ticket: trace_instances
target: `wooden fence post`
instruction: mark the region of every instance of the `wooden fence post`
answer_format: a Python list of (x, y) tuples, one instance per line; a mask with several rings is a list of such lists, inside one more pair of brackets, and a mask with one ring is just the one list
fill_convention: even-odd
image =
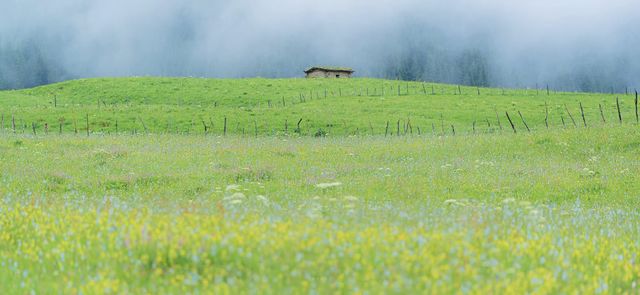
[(223, 136), (226, 136), (227, 132), (227, 118), (228, 117), (224, 116), (224, 123), (223, 132)]
[(507, 118), (515, 134), (516, 133), (517, 133), (515, 126), (512, 121), (508, 113), (509, 112), (505, 112)]
[(389, 128), (389, 121), (386, 122), (385, 133), (385, 137), (387, 137)]
[(599, 104), (599, 108), (601, 116), (601, 117), (603, 124), (606, 124), (605, 115), (604, 117), (603, 109), (601, 104)]
[[(146, 135), (148, 135), (148, 130), (146, 125), (142, 119), (143, 118), (139, 117), (138, 118), (140, 121), (144, 129)], [(197, 131), (194, 130), (194, 132), (198, 133), (197, 132)]]
[(89, 116), (90, 115), (86, 114), (86, 130), (87, 138), (90, 134), (89, 123)]
[(201, 118), (201, 122), (203, 126), (204, 130), (204, 135), (206, 136), (208, 132), (207, 133), (208, 129), (208, 128), (204, 120), (202, 119)]
[(622, 124), (622, 119), (620, 107), (619, 103), (619, 99), (620, 98), (616, 97), (616, 103), (618, 115), (620, 124)]
[(576, 124), (574, 119), (568, 108), (566, 104), (565, 105), (564, 103), (565, 109), (567, 112), (575, 128), (577, 128), (577, 124)]
[(258, 137), (258, 129), (257, 122), (255, 119), (254, 121), (255, 137)]
[(500, 130), (503, 130), (503, 128), (501, 124), (497, 110), (494, 110), (496, 114), (497, 123), (498, 123)]
[(520, 117), (528, 132), (530, 132), (530, 130), (523, 116), (519, 110), (517, 111)]
[(638, 111), (638, 93), (639, 92), (635, 91), (635, 108), (636, 122), (637, 124), (640, 123), (640, 121)]
[(301, 129), (300, 124), (302, 123), (303, 119), (304, 118), (300, 118), (297, 124), (297, 127), (296, 132), (300, 134), (301, 134)]
[(581, 114), (583, 121), (584, 126), (586, 129), (587, 125), (586, 120), (582, 104), (580, 103), (582, 102), (579, 102), (580, 110), (581, 110)]
[(548, 116), (549, 114), (548, 109), (548, 105), (546, 101), (545, 102), (545, 120), (544, 118), (545, 122), (546, 128), (549, 129), (548, 120)]

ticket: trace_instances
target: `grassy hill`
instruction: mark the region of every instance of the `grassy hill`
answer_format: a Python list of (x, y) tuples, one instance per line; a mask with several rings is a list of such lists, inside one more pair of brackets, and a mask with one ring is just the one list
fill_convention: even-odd
[(578, 127), (583, 125), (579, 104), (583, 104), (585, 119), (589, 125), (601, 124), (600, 104), (607, 122), (618, 122), (616, 96), (620, 97), (621, 114), (625, 122), (635, 122), (634, 98), (631, 94), (623, 95), (548, 92), (542, 89), (492, 89), (440, 84), (372, 79), (346, 79), (340, 80), (310, 79), (210, 79), (188, 78), (146, 78), (106, 78), (75, 80), (30, 89), (0, 92), (0, 113), (4, 118), (4, 130), (12, 131), (11, 116), (15, 121), (17, 132), (31, 133), (34, 126), (37, 132), (43, 132), (45, 123), (51, 132), (58, 132), (61, 124), (63, 132), (85, 133), (88, 114), (90, 133), (144, 133), (204, 133), (206, 126), (208, 134), (224, 134), (224, 117), (227, 117), (227, 134), (268, 135), (295, 132), (297, 122), (301, 119), (300, 134), (311, 135), (321, 130), (331, 135), (375, 134), (396, 133), (399, 128), (401, 133), (451, 133), (453, 128), (459, 133), (473, 132), (474, 121), (477, 132), (491, 132), (510, 128), (505, 112), (509, 112), (517, 131), (526, 131), (519, 110), (531, 130), (545, 128), (546, 103), (548, 107), (548, 123), (551, 128), (565, 127), (574, 127), (565, 104)]
[[(597, 94), (549, 93), (540, 90), (484, 89), (437, 84), (369, 79), (336, 80), (272, 79), (215, 80), (209, 79), (120, 78), (78, 80), (30, 89), (0, 92), (0, 213), (0, 277), (6, 294), (46, 293), (57, 289), (64, 293), (213, 293), (217, 294), (350, 293), (532, 293), (551, 294), (635, 293), (640, 276), (640, 236), (640, 156), (634, 96)], [(472, 133), (474, 121), (477, 136), (414, 136), (424, 134)], [(121, 134), (149, 132), (154, 136), (97, 136), (117, 132)], [(348, 136), (399, 132), (408, 136)], [(518, 134), (514, 135), (505, 113), (509, 112)], [(329, 138), (311, 138), (320, 130), (328, 132)], [(527, 133), (519, 111), (533, 132)], [(300, 136), (293, 129), (302, 118)], [(48, 123), (51, 135), (40, 136)], [(87, 117), (91, 136), (84, 136)], [(228, 137), (222, 135), (226, 116)], [(65, 134), (57, 136), (59, 121)], [(624, 123), (620, 126), (617, 103)]]

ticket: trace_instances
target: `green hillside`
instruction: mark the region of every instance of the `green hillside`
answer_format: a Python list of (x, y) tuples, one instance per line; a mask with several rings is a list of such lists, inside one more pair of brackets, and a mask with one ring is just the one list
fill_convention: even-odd
[(296, 132), (296, 123), (301, 119), (300, 134), (307, 135), (322, 133), (341, 135), (398, 133), (416, 134), (433, 133), (471, 133), (475, 122), (476, 132), (491, 132), (510, 128), (505, 112), (509, 113), (517, 131), (526, 131), (519, 110), (531, 130), (545, 128), (545, 102), (548, 106), (548, 123), (551, 128), (563, 128), (563, 119), (566, 127), (583, 126), (579, 103), (583, 104), (586, 122), (591, 125), (602, 124), (600, 104), (607, 122), (618, 122), (616, 96), (620, 98), (621, 115), (624, 122), (635, 122), (634, 97), (630, 94), (613, 95), (609, 94), (557, 93), (543, 89), (490, 89), (440, 84), (373, 79), (240, 79), (146, 78), (106, 78), (75, 80), (30, 89), (0, 92), (0, 112), (5, 132), (12, 132), (12, 115), (18, 133), (44, 132), (46, 123), (50, 132), (59, 132), (60, 124), (64, 133), (86, 133), (87, 114), (91, 133), (174, 133), (205, 134), (205, 124), (208, 134), (224, 134), (224, 117), (227, 117), (227, 134), (268, 135)]
[[(338, 80), (270, 79), (215, 80), (209, 79), (120, 78), (78, 80), (31, 89), (0, 92), (0, 213), (0, 289), (7, 294), (46, 293), (53, 289), (66, 294), (132, 294), (145, 293), (194, 294), (383, 293), (414, 294), (486, 293), (491, 294), (559, 294), (634, 293), (640, 280), (639, 237), (640, 144), (634, 96), (551, 92), (545, 90), (481, 89), (437, 84), (367, 79)], [(514, 135), (505, 113), (509, 113), (518, 134)], [(117, 134), (153, 134), (149, 136), (113, 136)], [(228, 136), (222, 136), (226, 119)], [(312, 138), (327, 132), (328, 138)], [(532, 132), (527, 133), (522, 117)], [(43, 135), (46, 123), (50, 134)]]

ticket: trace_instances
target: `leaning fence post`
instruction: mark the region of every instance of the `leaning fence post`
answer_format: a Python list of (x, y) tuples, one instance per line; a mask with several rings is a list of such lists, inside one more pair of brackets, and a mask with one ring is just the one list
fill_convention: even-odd
[(144, 122), (141, 117), (138, 117), (138, 118), (140, 121), (145, 131), (145, 134), (148, 135), (148, 130), (145, 123)]
[(569, 110), (566, 104), (564, 104), (565, 108), (565, 109), (567, 112), (575, 128), (577, 128), (577, 124), (575, 122), (574, 117), (573, 119), (572, 115)]
[(202, 118), (201, 120), (204, 130), (204, 134), (206, 137), (207, 133), (207, 126), (204, 120)]
[(529, 133), (530, 131), (530, 130), (523, 116), (519, 110), (517, 111), (520, 117), (526, 128)]
[(582, 120), (583, 118), (583, 122), (585, 129), (587, 126), (587, 125), (584, 112), (583, 107), (580, 101), (579, 103), (581, 112)]
[(601, 104), (599, 104), (599, 108), (601, 116), (601, 117), (603, 124), (606, 124), (605, 115), (604, 117), (603, 109)]
[(620, 124), (622, 124), (622, 119), (620, 107), (619, 103), (619, 99), (620, 98), (616, 97), (616, 103), (618, 115)]
[(515, 126), (512, 121), (508, 113), (509, 112), (505, 112), (507, 118), (515, 134), (516, 133), (517, 133)]
[(297, 124), (296, 132), (300, 134), (301, 134), (301, 129), (300, 124), (302, 123), (303, 119), (304, 118), (300, 118)]

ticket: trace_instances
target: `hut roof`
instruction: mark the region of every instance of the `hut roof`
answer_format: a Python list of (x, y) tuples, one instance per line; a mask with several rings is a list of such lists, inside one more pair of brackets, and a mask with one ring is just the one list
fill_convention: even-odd
[(344, 67), (322, 66), (314, 66), (305, 70), (304, 72), (307, 73), (311, 72), (315, 70), (331, 71), (338, 72), (344, 72), (351, 73), (355, 72), (350, 68)]

